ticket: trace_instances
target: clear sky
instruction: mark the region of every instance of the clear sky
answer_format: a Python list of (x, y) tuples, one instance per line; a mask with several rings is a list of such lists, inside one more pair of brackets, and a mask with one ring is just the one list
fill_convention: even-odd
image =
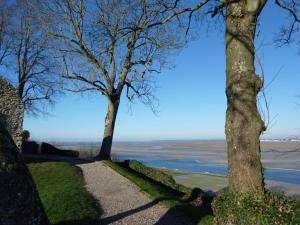
[[(165, 69), (161, 74), (157, 75), (157, 85), (156, 96), (159, 100), (158, 116), (154, 115), (148, 107), (140, 103), (130, 105), (124, 96), (120, 106), (115, 129), (114, 140), (124, 141), (137, 140), (186, 139), (225, 139), (224, 130), (226, 105), (225, 86), (225, 63), (224, 34), (223, 29), (210, 29), (208, 33), (203, 29), (198, 40), (192, 42), (177, 55), (170, 58), (176, 67), (170, 70)], [(275, 34), (286, 19), (286, 15), (274, 6), (273, 1), (269, 1), (260, 19), (259, 36), (256, 44), (260, 47), (258, 53), (264, 65), (266, 84), (272, 79), (281, 68), (280, 74), (267, 90), (267, 96), (270, 102), (270, 118), (272, 122), (268, 130), (262, 138), (276, 138), (300, 136), (300, 121), (299, 117), (300, 101), (297, 97), (300, 93), (300, 44), (279, 48), (272, 44)], [(104, 119), (107, 107), (106, 99), (100, 95), (88, 94), (83, 96), (79, 94), (68, 93), (58, 99), (56, 105), (47, 117), (25, 117), (24, 128), (30, 130), (33, 139), (53, 141), (101, 141), (104, 127)]]

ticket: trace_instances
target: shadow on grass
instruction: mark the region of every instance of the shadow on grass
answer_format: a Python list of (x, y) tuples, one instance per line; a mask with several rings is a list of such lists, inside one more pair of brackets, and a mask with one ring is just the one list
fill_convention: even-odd
[(24, 159), (27, 165), (35, 183), (51, 225), (101, 225), (100, 217), (103, 213), (102, 207), (97, 199), (92, 195), (86, 191), (84, 177), (81, 168), (65, 160), (56, 160), (56, 158), (46, 157), (42, 157), (25, 155)]

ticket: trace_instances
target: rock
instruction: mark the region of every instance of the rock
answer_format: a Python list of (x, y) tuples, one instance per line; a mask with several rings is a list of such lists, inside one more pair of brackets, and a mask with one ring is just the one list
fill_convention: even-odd
[(23, 103), (22, 101), (18, 94), (17, 90), (7, 81), (0, 75), (0, 119), (12, 137), (14, 141), (19, 149), (21, 148), (22, 140), (22, 136), (21, 136), (23, 129), (22, 130), (24, 111)]

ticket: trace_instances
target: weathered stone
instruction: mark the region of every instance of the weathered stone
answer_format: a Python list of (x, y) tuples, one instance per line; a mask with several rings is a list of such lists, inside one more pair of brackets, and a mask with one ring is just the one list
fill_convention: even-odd
[(8, 131), (19, 149), (21, 148), (22, 140), (21, 134), (22, 132), (23, 119), (24, 113), (24, 109), (22, 101), (19, 96), (18, 93), (14, 87), (0, 75), (0, 119), (5, 126)]
[(44, 211), (38, 194), (31, 176), (18, 151), (18, 149), (10, 135), (6, 129), (4, 124), (0, 120), (0, 200), (0, 225), (45, 225), (49, 224), (48, 220)]

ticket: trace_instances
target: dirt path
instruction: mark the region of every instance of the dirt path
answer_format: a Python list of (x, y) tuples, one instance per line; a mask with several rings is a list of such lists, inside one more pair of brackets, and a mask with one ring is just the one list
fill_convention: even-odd
[(98, 200), (103, 212), (101, 217), (102, 224), (123, 225), (192, 225), (193, 223), (178, 213), (152, 201), (143, 193), (138, 188), (138, 187), (122, 176), (117, 173), (107, 166), (99, 162), (92, 162), (94, 163), (78, 164), (78, 166), (82, 169), (87, 185), (87, 190)]

